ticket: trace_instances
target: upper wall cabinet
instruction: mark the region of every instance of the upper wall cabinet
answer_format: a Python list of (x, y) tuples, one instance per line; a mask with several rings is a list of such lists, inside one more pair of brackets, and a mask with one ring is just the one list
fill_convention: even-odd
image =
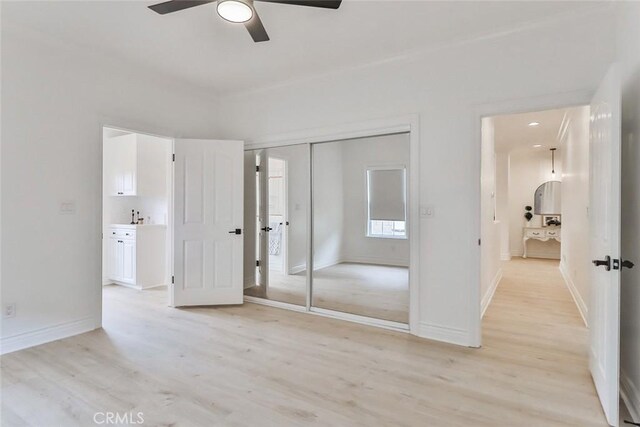
[(105, 191), (108, 195), (117, 196), (161, 196), (166, 194), (167, 184), (166, 180), (169, 157), (169, 153), (165, 144), (159, 143), (158, 139), (144, 135), (136, 134), (129, 134), (105, 139), (104, 158)]

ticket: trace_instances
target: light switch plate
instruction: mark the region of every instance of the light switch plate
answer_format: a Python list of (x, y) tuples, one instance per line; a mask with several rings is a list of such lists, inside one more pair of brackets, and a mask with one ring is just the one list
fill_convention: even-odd
[(11, 304), (6, 304), (4, 307), (3, 314), (3, 318), (11, 318), (15, 317), (16, 313), (16, 304), (14, 303), (9, 303)]
[(424, 206), (420, 206), (420, 216), (424, 218), (430, 218), (434, 217), (435, 213), (435, 209), (433, 205), (422, 205)]
[(60, 214), (68, 215), (77, 213), (76, 212), (76, 204), (75, 200), (68, 200), (60, 202), (60, 206), (59, 210)]

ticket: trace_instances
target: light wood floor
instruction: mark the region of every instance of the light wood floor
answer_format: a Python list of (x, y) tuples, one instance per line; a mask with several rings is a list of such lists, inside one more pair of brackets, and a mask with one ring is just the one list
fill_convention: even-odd
[(513, 262), (505, 267), (505, 275), (484, 320), (484, 348), (472, 349), (425, 340), (406, 334), (253, 304), (235, 307), (178, 309), (166, 308), (164, 290), (139, 291), (113, 286), (105, 288), (104, 329), (11, 354), (2, 357), (2, 426), (90, 426), (95, 411), (144, 412), (145, 425), (154, 426), (541, 426), (602, 426), (606, 424), (587, 370), (586, 331), (553, 263), (533, 260)]
[[(409, 323), (409, 285), (408, 268), (391, 266), (351, 263), (342, 263), (314, 271), (313, 281), (312, 306), (321, 308), (403, 323)], [(269, 286), (265, 296), (261, 287), (247, 288), (244, 295), (254, 296), (304, 306), (306, 302), (306, 274), (285, 275), (276, 271), (271, 271), (269, 275)]]

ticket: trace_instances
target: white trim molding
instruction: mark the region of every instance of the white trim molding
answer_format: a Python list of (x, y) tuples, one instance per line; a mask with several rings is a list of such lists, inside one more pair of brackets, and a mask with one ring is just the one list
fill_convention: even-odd
[(565, 263), (561, 260), (559, 267), (559, 269), (566, 285), (576, 305), (586, 327), (588, 327), (588, 309), (586, 304), (575, 285), (568, 272)]
[(433, 324), (426, 322), (420, 322), (419, 325), (418, 336), (425, 338), (448, 343), (463, 346), (470, 346), (469, 331), (465, 330), (465, 329)]
[(31, 347), (70, 337), (100, 328), (100, 320), (94, 317), (87, 317), (85, 318), (63, 323), (57, 325), (2, 338), (0, 348), (0, 354), (6, 354)]
[(625, 373), (624, 371), (620, 371), (620, 390), (621, 396), (631, 416), (633, 421), (637, 423), (640, 422), (640, 391), (633, 383)]
[(394, 267), (403, 267), (408, 268), (409, 264), (408, 260), (404, 259), (369, 256), (344, 256), (340, 263), (362, 264), (369, 265), (378, 265)]
[(484, 317), (485, 313), (491, 302), (501, 280), (503, 276), (503, 272), (502, 269), (499, 269), (493, 279), (488, 290), (482, 299), (481, 306), (481, 316)]

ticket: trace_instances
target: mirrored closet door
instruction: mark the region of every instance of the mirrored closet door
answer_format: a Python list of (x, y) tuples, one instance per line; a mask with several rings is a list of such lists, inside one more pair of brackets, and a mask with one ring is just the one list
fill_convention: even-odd
[(409, 134), (400, 134), (312, 144), (313, 248), (313, 275), (311, 283), (311, 309), (329, 310), (404, 324), (409, 322), (409, 245), (407, 205), (408, 193), (407, 181), (409, 160)]
[(385, 325), (406, 328), (409, 318), (409, 235), (408, 197), (409, 133), (245, 151), (245, 297), (301, 306), (306, 310), (337, 316), (356, 316), (383, 321)]
[(307, 306), (307, 291), (306, 264), (307, 252), (309, 184), (309, 144), (245, 151), (245, 236), (244, 255), (245, 296), (253, 297), (302, 306)]

